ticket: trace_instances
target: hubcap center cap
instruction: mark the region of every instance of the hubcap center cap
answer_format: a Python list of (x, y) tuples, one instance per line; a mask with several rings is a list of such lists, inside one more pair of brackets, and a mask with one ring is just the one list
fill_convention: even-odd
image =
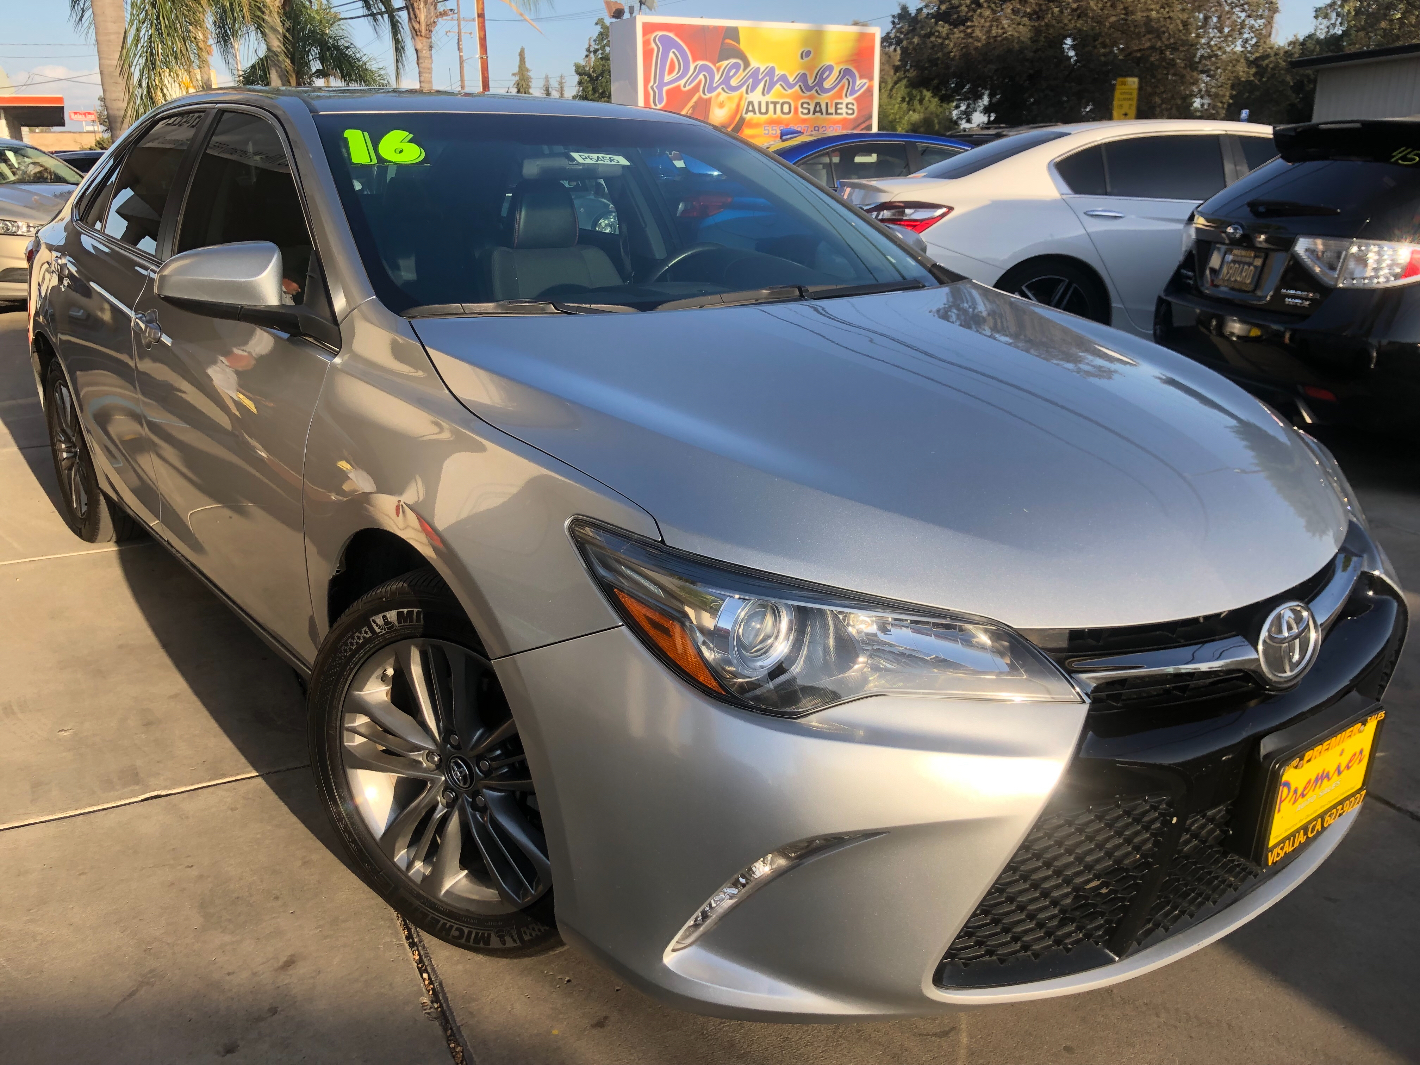
[(449, 760), (446, 772), (449, 782), (460, 789), (468, 789), (474, 781), (474, 773), (468, 762), (461, 757), (455, 756)]

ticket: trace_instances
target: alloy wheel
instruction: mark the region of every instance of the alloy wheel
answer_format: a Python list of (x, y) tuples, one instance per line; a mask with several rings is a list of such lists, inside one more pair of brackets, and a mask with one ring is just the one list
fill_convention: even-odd
[(1017, 286), (1014, 294), (1037, 303), (1089, 318), (1091, 307), (1089, 297), (1075, 280), (1062, 276), (1045, 274), (1033, 277)]
[(59, 377), (51, 391), (51, 414), (49, 421), (52, 448), (55, 456), (60, 490), (71, 508), (74, 518), (81, 523), (88, 515), (90, 503), (83, 467), (82, 437), (76, 408), (67, 382)]
[(489, 660), (461, 645), (432, 639), (409, 639), (390, 644), (371, 656), (356, 672), (342, 703), (341, 759), (351, 799), (382, 853), (423, 893), (453, 909), (485, 916), (522, 910), (546, 894), (552, 883), (546, 841), (528, 764), (515, 724)]

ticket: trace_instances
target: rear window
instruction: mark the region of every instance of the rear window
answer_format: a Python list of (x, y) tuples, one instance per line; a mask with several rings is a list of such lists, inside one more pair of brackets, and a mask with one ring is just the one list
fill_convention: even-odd
[(918, 176), (940, 179), (955, 179), (979, 172), (996, 163), (1015, 156), (1035, 147), (1069, 135), (1068, 131), (1058, 130), (1037, 130), (1014, 135), (991, 142), (926, 168)]
[[(1247, 204), (1262, 203), (1272, 205), (1271, 219), (1292, 228), (1327, 235), (1361, 236), (1357, 224), (1366, 223), (1364, 235), (1379, 239), (1414, 240), (1417, 229), (1417, 206), (1420, 202), (1420, 171), (1382, 163), (1342, 160), (1290, 163), (1277, 158), (1250, 173), (1199, 208), (1199, 214), (1232, 218), (1259, 217)], [(1288, 218), (1285, 205), (1328, 209), (1327, 214), (1299, 214)]]
[(1248, 170), (1251, 171), (1256, 169), (1277, 157), (1278, 152), (1272, 137), (1263, 137), (1244, 136), (1239, 138)]

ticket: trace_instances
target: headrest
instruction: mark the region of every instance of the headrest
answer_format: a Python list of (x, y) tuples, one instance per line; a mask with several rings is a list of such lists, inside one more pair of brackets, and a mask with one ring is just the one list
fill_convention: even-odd
[(509, 246), (516, 249), (543, 249), (572, 247), (577, 243), (578, 223), (575, 206), (570, 192), (558, 181), (523, 181), (514, 188), (509, 214), (510, 232)]

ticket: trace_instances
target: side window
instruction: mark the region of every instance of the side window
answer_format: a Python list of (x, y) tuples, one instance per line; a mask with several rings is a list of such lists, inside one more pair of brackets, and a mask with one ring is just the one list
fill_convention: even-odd
[[(181, 163), (204, 116), (204, 112), (186, 112), (159, 122), (139, 140), (124, 160), (111, 195), (107, 199), (106, 211), (100, 228), (108, 235), (149, 255), (157, 255), (157, 243), (161, 221)], [(98, 196), (95, 203), (104, 203), (104, 197)]]
[(79, 219), (85, 224), (95, 228), (101, 227), (109, 194), (114, 184), (119, 165), (116, 161), (107, 166), (105, 172), (97, 175), (94, 183), (86, 192), (86, 201)]
[(1055, 162), (1054, 167), (1073, 194), (1080, 195), (1102, 196), (1107, 194), (1103, 149), (1100, 145), (1083, 149)]
[(795, 164), (798, 168), (806, 173), (816, 181), (826, 186), (832, 186), (833, 182), (832, 157), (835, 153), (831, 150), (825, 150), (811, 155), (801, 160)]
[(1109, 194), (1113, 196), (1157, 199), (1206, 200), (1226, 185), (1220, 137), (1216, 135), (1165, 135), (1142, 137), (1107, 143), (1104, 147)]
[(1241, 144), (1244, 157), (1249, 172), (1254, 170), (1277, 157), (1278, 153), (1273, 139), (1269, 137), (1241, 136), (1238, 139)]
[(864, 142), (866, 143), (841, 145), (838, 149), (834, 167), (836, 180), (864, 179), (903, 176), (908, 173), (907, 144), (900, 142)]
[(324, 284), (286, 153), (274, 127), (259, 115), (224, 111), (196, 167), (180, 223), (176, 248), (178, 253), (202, 247), (249, 241), (269, 241), (282, 251), (284, 297), (293, 304), (322, 303)]
[(944, 145), (926, 144), (917, 144), (920, 159), (919, 168), (922, 169), (953, 157), (961, 153), (964, 149)]

